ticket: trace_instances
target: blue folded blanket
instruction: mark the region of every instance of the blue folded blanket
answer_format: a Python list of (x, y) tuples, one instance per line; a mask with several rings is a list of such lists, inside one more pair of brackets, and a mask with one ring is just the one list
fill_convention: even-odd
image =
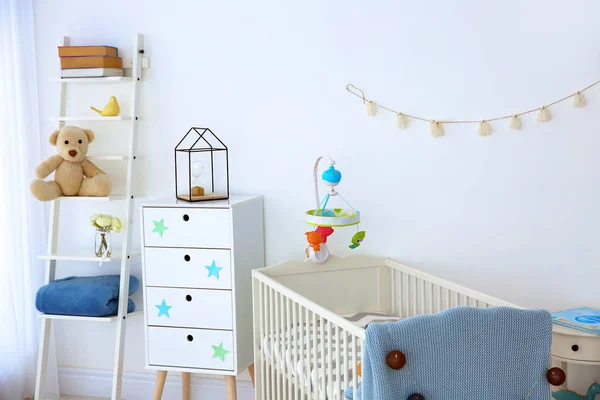
[[(120, 275), (104, 275), (102, 276), (80, 277), (72, 277), (56, 280), (40, 288), (36, 295), (36, 307), (38, 311), (48, 314), (98, 317), (116, 315), (118, 310)], [(139, 289), (139, 281), (135, 276), (130, 276), (129, 291), (129, 297)], [(129, 298), (128, 303), (128, 312), (132, 312), (136, 309), (134, 302)]]
[[(499, 307), (485, 310), (460, 306), (434, 315), (422, 315), (391, 323), (371, 324), (367, 327), (362, 370), (362, 382), (358, 387), (356, 400), (392, 400), (407, 399), (412, 393), (420, 393), (427, 400), (546, 400), (550, 397), (549, 385), (545, 377), (549, 364), (552, 333), (552, 322), (550, 313), (542, 310), (524, 310), (505, 307)], [(406, 358), (406, 365), (397, 371), (387, 366), (386, 355), (395, 350), (403, 352)], [(353, 398), (352, 387), (346, 393), (348, 400)]]

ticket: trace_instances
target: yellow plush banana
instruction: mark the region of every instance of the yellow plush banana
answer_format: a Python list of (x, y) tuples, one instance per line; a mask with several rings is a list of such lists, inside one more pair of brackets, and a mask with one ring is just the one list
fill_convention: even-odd
[(114, 116), (118, 116), (120, 112), (120, 108), (116, 98), (115, 96), (111, 96), (108, 103), (107, 104), (102, 111), (94, 107), (90, 107), (91, 109), (102, 116), (107, 117)]

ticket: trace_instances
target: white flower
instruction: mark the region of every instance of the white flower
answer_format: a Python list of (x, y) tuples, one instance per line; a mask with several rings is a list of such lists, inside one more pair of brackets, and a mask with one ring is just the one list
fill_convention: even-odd
[(111, 226), (112, 222), (112, 217), (106, 215), (102, 215), (96, 219), (96, 223), (99, 227), (104, 228)]
[(121, 231), (122, 225), (122, 224), (119, 218), (117, 217), (113, 217), (112, 219), (111, 228), (114, 232), (118, 233)]

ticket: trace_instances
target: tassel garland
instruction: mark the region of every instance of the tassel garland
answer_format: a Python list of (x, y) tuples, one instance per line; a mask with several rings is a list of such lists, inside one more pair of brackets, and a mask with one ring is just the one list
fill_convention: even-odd
[(444, 135), (444, 131), (442, 123), (438, 122), (439, 121), (432, 120), (430, 123), (430, 132), (433, 137), (436, 138), (440, 137)]
[(518, 114), (516, 114), (511, 117), (510, 116), (509, 124), (509, 128), (515, 130), (520, 130), (521, 128), (521, 121)]
[(408, 126), (408, 121), (407, 116), (401, 113), (398, 113), (396, 119), (396, 124), (397, 128), (402, 129), (406, 129)]
[(577, 108), (578, 108), (582, 107), (586, 105), (586, 100), (584, 96), (581, 92), (577, 92), (573, 97), (573, 106)]
[(367, 115), (370, 116), (375, 116), (377, 113), (377, 104), (370, 100), (366, 102), (366, 107)]
[(398, 129), (406, 129), (413, 124), (413, 120), (421, 121), (429, 123), (429, 131), (434, 138), (438, 138), (445, 135), (443, 124), (447, 123), (458, 124), (462, 125), (467, 124), (477, 124), (477, 134), (482, 137), (491, 135), (493, 130), (489, 121), (495, 121), (508, 120), (508, 127), (513, 130), (518, 131), (522, 129), (522, 125), (521, 116), (528, 116), (535, 113), (537, 123), (544, 123), (552, 120), (553, 116), (550, 107), (554, 105), (568, 100), (572, 102), (572, 106), (576, 108), (580, 108), (588, 105), (584, 92), (600, 84), (599, 80), (570, 95), (552, 102), (544, 103), (547, 105), (513, 114), (497, 116), (486, 120), (458, 119), (447, 120), (440, 121), (412, 114), (408, 115), (382, 105), (378, 105), (375, 101), (367, 99), (363, 90), (351, 84), (346, 84), (346, 90), (361, 99), (365, 107), (368, 116), (375, 116), (382, 109), (396, 114), (395, 124)]
[(487, 121), (483, 120), (479, 123), (478, 128), (478, 130), (477, 131), (479, 136), (486, 136), (490, 135), (492, 131), (491, 127), (488, 123)]
[(552, 119), (552, 115), (548, 108), (544, 106), (542, 106), (538, 111), (536, 119), (538, 123), (548, 122)]

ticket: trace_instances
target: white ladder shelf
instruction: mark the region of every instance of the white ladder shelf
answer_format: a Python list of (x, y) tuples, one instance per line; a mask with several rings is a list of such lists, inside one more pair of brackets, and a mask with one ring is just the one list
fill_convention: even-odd
[[(104, 160), (122, 160), (127, 162), (126, 190), (124, 194), (98, 198), (90, 197), (61, 197), (51, 202), (47, 253), (38, 257), (46, 260), (45, 284), (55, 280), (57, 261), (96, 261), (101, 259), (80, 254), (58, 254), (58, 226), (60, 211), (60, 203), (66, 200), (89, 201), (109, 201), (120, 200), (125, 202), (123, 232), (122, 251), (114, 253), (113, 258), (104, 262), (120, 260), (120, 281), (118, 314), (110, 317), (84, 317), (42, 314), (42, 326), (40, 339), (35, 394), (35, 400), (43, 400), (46, 395), (46, 379), (50, 339), (53, 320), (76, 320), (81, 321), (116, 322), (116, 345), (115, 349), (111, 400), (120, 400), (121, 396), (124, 350), (127, 318), (139, 312), (128, 314), (128, 292), (130, 276), (130, 263), (133, 256), (140, 254), (131, 250), (134, 202), (134, 186), (133, 179), (137, 162), (137, 148), (139, 117), (138, 112), (139, 106), (140, 84), (142, 78), (143, 44), (143, 35), (136, 34), (132, 54), (132, 77), (86, 78), (56, 79), (51, 80), (61, 84), (59, 117), (50, 118), (58, 122), (59, 129), (65, 126), (67, 121), (91, 120), (90, 118), (66, 117), (67, 85), (85, 83), (104, 84), (130, 84), (132, 88), (130, 117), (124, 118), (120, 117), (106, 118), (101, 116), (93, 120), (127, 121), (131, 126), (127, 156), (108, 156), (96, 158)], [(63, 40), (63, 46), (70, 46), (70, 39), (66, 36)]]

